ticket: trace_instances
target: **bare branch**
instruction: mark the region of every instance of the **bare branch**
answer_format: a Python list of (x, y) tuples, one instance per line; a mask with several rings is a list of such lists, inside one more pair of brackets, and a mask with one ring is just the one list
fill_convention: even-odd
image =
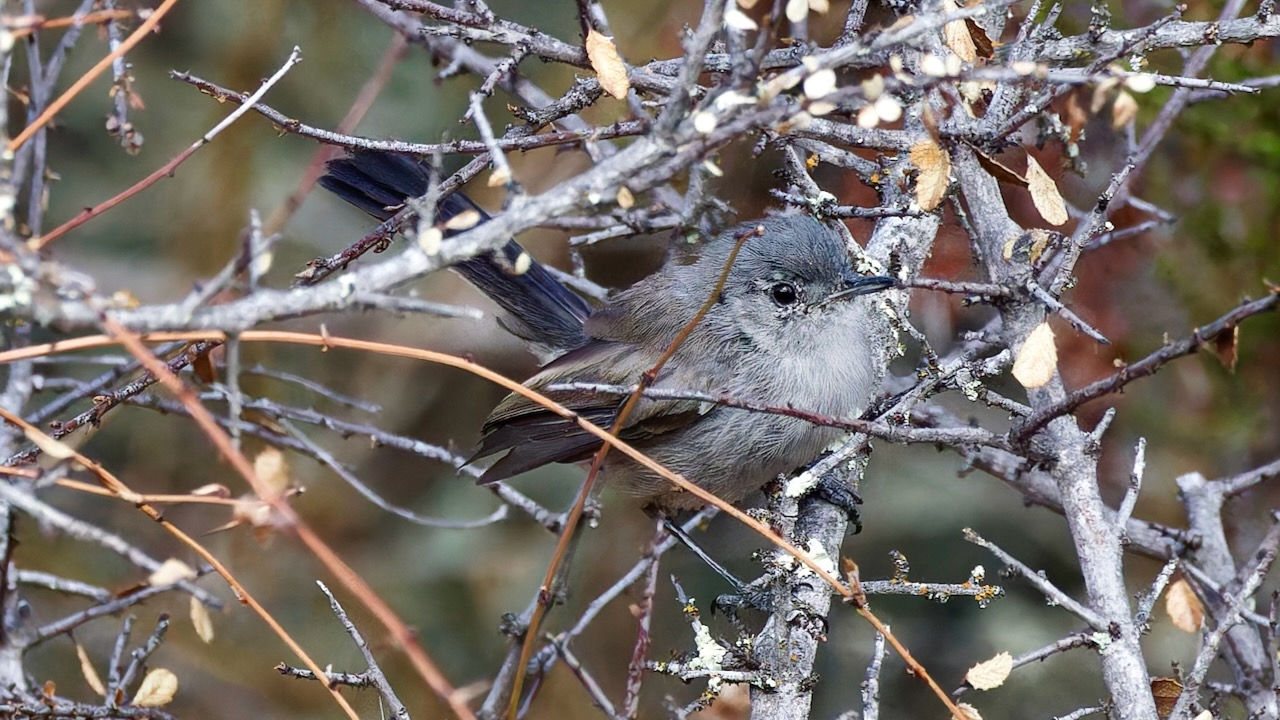
[(329, 589), (321, 582), (316, 582), (329, 601), (331, 609), (337, 617), (345, 630), (364, 657), (368, 668), (365, 673), (376, 687), (390, 707), (391, 715), (401, 720), (408, 720), (409, 714), (403, 703), (398, 698), (374, 657), (363, 637)]
[(1011, 440), (1024, 441), (1055, 418), (1061, 417), (1089, 401), (1117, 391), (1132, 381), (1151, 375), (1170, 361), (1191, 354), (1223, 333), (1236, 327), (1246, 318), (1276, 309), (1280, 304), (1280, 294), (1272, 293), (1260, 299), (1244, 303), (1213, 322), (1196, 328), (1188, 338), (1168, 344), (1139, 361), (1125, 366), (1110, 376), (1073, 391), (1061, 400), (1036, 410), (1034, 414), (1019, 423), (1011, 432)]
[(1049, 602), (1062, 607), (1085, 622), (1096, 631), (1105, 633), (1109, 631), (1107, 622), (1092, 610), (1076, 601), (1054, 585), (1040, 573), (1032, 570), (995, 544), (985, 539), (970, 529), (965, 529), (964, 536), (966, 540), (989, 550), (1003, 563), (1016, 572), (1044, 595)]

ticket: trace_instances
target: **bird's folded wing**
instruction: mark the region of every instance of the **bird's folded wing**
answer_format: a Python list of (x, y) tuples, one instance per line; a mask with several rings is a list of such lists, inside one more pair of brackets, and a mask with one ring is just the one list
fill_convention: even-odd
[[(565, 418), (518, 394), (512, 394), (496, 407), (485, 424), (484, 435), (474, 456), (478, 458), (509, 451), (486, 471), (478, 482), (491, 483), (554, 462), (572, 462), (586, 459), (600, 447), (601, 440), (585, 430), (573, 419)], [(581, 418), (606, 429), (612, 426), (627, 397), (580, 387), (564, 390), (545, 390), (556, 384), (585, 384), (633, 385), (657, 361), (655, 356), (629, 344), (595, 341), (553, 361), (526, 384), (576, 413)], [(645, 399), (632, 410), (619, 434), (620, 438), (643, 445), (647, 441), (684, 427), (700, 418), (709, 409), (697, 400), (663, 400)], [(606, 378), (598, 368), (610, 368), (610, 376)]]

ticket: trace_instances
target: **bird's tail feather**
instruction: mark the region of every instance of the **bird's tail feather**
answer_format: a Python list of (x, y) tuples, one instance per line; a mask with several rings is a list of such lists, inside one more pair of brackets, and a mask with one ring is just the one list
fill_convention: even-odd
[[(530, 257), (527, 271), (516, 273), (526, 252), (513, 238), (495, 252), (482, 254), (454, 265), (455, 269), (509, 314), (503, 324), (514, 334), (531, 343), (560, 352), (582, 346), (587, 340), (582, 326), (592, 309), (585, 301), (566, 287), (543, 266)], [(381, 152), (361, 151), (327, 163), (327, 174), (318, 181), (322, 186), (345, 201), (380, 220), (387, 220), (409, 199), (419, 197), (427, 192), (431, 176), (428, 167), (408, 156)], [(478, 211), (481, 224), (491, 217), (459, 191), (441, 199), (436, 210), (438, 221), (445, 221), (468, 210)], [(461, 231), (444, 230), (446, 237)]]

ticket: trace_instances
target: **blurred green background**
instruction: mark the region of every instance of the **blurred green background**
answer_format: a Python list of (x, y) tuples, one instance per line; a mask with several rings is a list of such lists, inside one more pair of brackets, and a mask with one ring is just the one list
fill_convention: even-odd
[[(1177, 214), (1178, 222), (1086, 255), (1068, 302), (1114, 342), (1104, 348), (1058, 323), (1059, 353), (1070, 386), (1086, 383), (1217, 316), (1280, 277), (1277, 192), (1280, 181), (1280, 106), (1269, 92), (1194, 106), (1182, 117), (1135, 186), (1137, 195)], [(145, 142), (139, 155), (128, 155), (105, 133), (109, 79), (101, 78), (62, 113), (49, 137), (48, 229), (134, 183), (190, 144), (231, 110), (166, 75), (180, 69), (233, 89), (252, 91), (299, 45), (305, 59), (266, 97), (266, 103), (306, 123), (332, 129), (378, 64), (393, 33), (353, 3), (334, 0), (187, 0), (129, 56), (143, 108), (130, 114)], [(960, 537), (970, 526), (1080, 597), (1074, 551), (1063, 522), (980, 473), (957, 476), (961, 461), (951, 453), (878, 445), (863, 489), (865, 531), (845, 544), (867, 579), (890, 574), (889, 549), (905, 552), (916, 580), (960, 582), (980, 563), (1009, 593), (985, 611), (963, 598), (941, 605), (914, 598), (876, 598), (873, 607), (945, 687), (956, 687), (968, 666), (1005, 649), (1017, 656), (1080, 627), (1022, 583), (997, 579), (998, 562)], [(293, 455), (291, 471), (307, 492), (294, 503), (307, 520), (419, 632), (425, 647), (457, 686), (485, 681), (506, 650), (498, 618), (528, 605), (551, 554), (554, 538), (523, 516), (475, 531), (435, 530), (409, 524), (375, 508), (317, 463)], [(290, 194), (317, 147), (250, 114), (155, 187), (55, 242), (52, 256), (93, 275), (104, 294), (126, 289), (144, 303), (176, 301), (235, 253), (251, 208), (267, 216)], [(1101, 456), (1108, 498), (1121, 496), (1137, 438), (1148, 438), (1148, 468), (1138, 516), (1180, 526), (1173, 478), (1195, 470), (1213, 477), (1243, 471), (1280, 455), (1280, 320), (1273, 315), (1246, 322), (1234, 374), (1209, 355), (1188, 358), (1081, 413), (1089, 425), (1112, 403), (1120, 409)], [(247, 391), (466, 451), (501, 391), (462, 372), (351, 352), (248, 345), (244, 361), (289, 370), (382, 407), (372, 415), (350, 410), (293, 385), (247, 377)], [(180, 618), (152, 663), (176, 671), (182, 686), (170, 710), (183, 718), (338, 717), (339, 711), (320, 687), (279, 677), (271, 666), (296, 659), (254, 616), (209, 578), (229, 602), (211, 646), (202, 645), (186, 621), (186, 598), (163, 597), (138, 608), (140, 636), (161, 611)], [(239, 529), (205, 538), (209, 545), (322, 664), (358, 672), (362, 662), (313, 583), (323, 572), (296, 543)], [(215, 481), (243, 487), (190, 422), (144, 409), (120, 408), (84, 448), (141, 492), (179, 491)], [(446, 467), (354, 438), (307, 430), (389, 499), (425, 515), (481, 518), (497, 500)], [(357, 132), (423, 142), (474, 135), (457, 121), (478, 78), (436, 79), (440, 68), (412, 48)], [(531, 374), (536, 363), (492, 322), (356, 314), (312, 318), (282, 325), (461, 353), (515, 377)], [(1060, 715), (1104, 697), (1093, 655), (1078, 651), (1021, 671), (1003, 688), (970, 700), (989, 718)], [(556, 630), (635, 561), (651, 530), (646, 518), (608, 493), (601, 528), (590, 532), (578, 556), (569, 606), (553, 612), (548, 629)], [(285, 288), (306, 260), (338, 250), (370, 229), (370, 221), (322, 192), (312, 194), (284, 231), (267, 284)], [(621, 53), (631, 62), (679, 56), (681, 27), (697, 20), (697, 4), (658, 0), (604, 1)], [(837, 609), (819, 667), (818, 718), (856, 706), (872, 631), (851, 613)], [(22, 522), (17, 562), (120, 589), (143, 579), (114, 557)], [(635, 628), (625, 599), (610, 607), (575, 647), (611, 697), (620, 698)], [(73, 513), (113, 529), (161, 556), (191, 557), (132, 507), (58, 490), (49, 497)], [(734, 146), (720, 157), (727, 174), (714, 190), (748, 219), (766, 208), (777, 157)], [(600, 246), (586, 255), (592, 275), (617, 286), (656, 266), (664, 238), (639, 238)], [(1085, 208), (1124, 154), (1123, 138), (1100, 123), (1082, 144), (1089, 173), (1062, 181), (1067, 199)], [(444, 712), (365, 613), (347, 603), (415, 717), (437, 717)], [(987, 316), (939, 296), (921, 296), (913, 317), (943, 352), (960, 330), (980, 326)], [(882, 695), (885, 717), (941, 716), (943, 711), (892, 657), (884, 667)], [(575, 2), (492, 2), (498, 14), (579, 43)], [(512, 157), (517, 178), (536, 194), (587, 166), (581, 153), (543, 150)], [(60, 691), (90, 701), (69, 642), (58, 639), (31, 654), (29, 668), (34, 680), (54, 679)], [(1209, 71), (1216, 79), (1235, 80), (1277, 73), (1276, 43), (1222, 47)], [(596, 718), (586, 695), (561, 666), (534, 706), (532, 718)], [(1264, 487), (1230, 505), (1232, 539), (1248, 553), (1278, 495)], [(661, 581), (651, 658), (693, 646), (666, 580)], [(576, 467), (553, 467), (528, 474), (515, 485), (554, 508), (567, 504), (582, 475)], [(719, 519), (707, 535), (709, 549), (743, 575), (753, 575), (754, 536)], [(1160, 615), (1145, 643), (1154, 673), (1189, 660), (1195, 644)], [(939, 242), (928, 274), (949, 279), (976, 278), (965, 239), (950, 221)], [(662, 577), (675, 573), (704, 608), (726, 586), (680, 549), (664, 560)], [(425, 297), (488, 307), (457, 278), (443, 273), (412, 288)], [(90, 28), (70, 56), (61, 90), (106, 53), (105, 40)], [(875, 204), (874, 194), (833, 168), (820, 168), (817, 180), (845, 202)], [(658, 718), (664, 694), (687, 702), (700, 689), (650, 676), (643, 715)], [(119, 621), (104, 618), (75, 633), (103, 667)], [(570, 86), (575, 72), (529, 58), (520, 71), (554, 94)], [(174, 508), (167, 516), (196, 534), (227, 521), (215, 508)], [(565, 233), (535, 230), (521, 239), (549, 262), (565, 263)], [(1167, 10), (1162, 3), (1113, 3), (1117, 27), (1148, 23)], [(77, 605), (34, 589), (28, 593), (38, 618), (49, 621)], [(1063, 17), (1064, 32), (1080, 32), (1088, 21), (1088, 3), (1071, 3)], [(848, 4), (836, 2), (813, 36), (829, 42)], [(1139, 133), (1168, 95), (1160, 89), (1140, 98)], [(1144, 589), (1158, 565), (1132, 558), (1133, 591)], [(366, 718), (381, 713), (375, 693), (346, 691)], [(486, 107), (496, 127), (513, 121), (501, 92)], [(616, 118), (621, 105), (605, 99), (588, 117), (598, 121)], [(69, 14), (74, 2), (41, 2), (35, 8), (50, 17)], [(1191, 2), (1188, 18), (1214, 18), (1219, 3)], [(27, 76), (20, 42), (10, 83), (17, 92)], [(501, 207), (497, 192), (478, 186), (473, 195), (489, 208)], [(1033, 216), (1025, 197), (1011, 190), (1010, 202), (1025, 221)], [(1177, 71), (1177, 58), (1168, 52), (1151, 56), (1154, 66)], [(1146, 219), (1142, 212), (1121, 211), (1120, 226)], [(24, 109), (11, 91), (10, 117), (23, 118)], [(47, 54), (59, 32), (45, 32), (39, 42)], [(45, 373), (93, 374), (56, 365)]]

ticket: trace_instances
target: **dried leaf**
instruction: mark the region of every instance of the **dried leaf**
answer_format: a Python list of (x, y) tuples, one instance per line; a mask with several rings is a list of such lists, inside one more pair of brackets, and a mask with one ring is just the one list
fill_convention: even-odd
[(977, 49), (963, 21), (953, 21), (946, 24), (943, 29), (945, 43), (962, 61), (972, 64), (977, 58)]
[(1072, 143), (1078, 142), (1090, 116), (1083, 104), (1087, 90), (1083, 88), (1078, 88), (1068, 93), (1061, 113), (1070, 129), (1068, 141)]
[(947, 153), (930, 138), (917, 142), (910, 150), (910, 160), (919, 171), (916, 183), (917, 201), (923, 211), (932, 211), (940, 205), (949, 186), (951, 165)]
[(808, 0), (788, 0), (785, 9), (785, 15), (790, 22), (795, 23), (804, 21), (808, 14), (809, 10), (809, 5)]
[(1022, 187), (1027, 187), (1027, 180), (1010, 168), (977, 148), (970, 148), (973, 149), (980, 164), (990, 174), (998, 180)]
[(635, 203), (635, 198), (631, 191), (625, 186), (620, 186), (616, 194), (616, 201), (619, 207), (625, 210), (633, 207)]
[(184, 580), (194, 580), (197, 576), (196, 571), (184, 562), (175, 558), (168, 558), (148, 577), (148, 584), (155, 586), (169, 585)]
[(1027, 180), (1033, 203), (1043, 218), (1052, 225), (1061, 225), (1067, 222), (1068, 216), (1064, 201), (1051, 177), (1046, 173), (1033, 156), (1028, 155)]
[(976, 21), (971, 18), (965, 18), (964, 23), (975, 46), (978, 57), (988, 60), (994, 58), (994, 44), (985, 31)]
[(112, 307), (123, 309), (134, 309), (141, 306), (142, 302), (127, 289), (123, 289), (113, 292), (109, 300)]
[(193, 595), (190, 599), (190, 616), (193, 627), (197, 635), (204, 643), (208, 644), (212, 642), (214, 638), (214, 628), (211, 617), (208, 610), (200, 600)]
[(1056, 236), (1060, 237), (1059, 233), (1041, 228), (1033, 228), (1009, 240), (1003, 245), (1002, 253), (1004, 260), (1035, 264)]
[(976, 690), (989, 690), (1001, 686), (1012, 671), (1013, 663), (1011, 654), (1007, 652), (1002, 652), (988, 660), (978, 663), (968, 670), (965, 677), (966, 681)]
[(947, 75), (946, 63), (937, 55), (931, 53), (925, 55), (921, 58), (919, 66), (922, 74), (931, 77), (942, 77)]
[(1136, 116), (1138, 109), (1138, 105), (1136, 100), (1129, 92), (1121, 91), (1117, 96), (1112, 105), (1112, 124), (1113, 128), (1118, 130), (1123, 128), (1133, 121)]
[(965, 716), (971, 720), (982, 720), (982, 717), (976, 708), (966, 703), (957, 703), (957, 707)]
[(287, 463), (282, 452), (275, 447), (267, 447), (254, 458), (254, 472), (259, 481), (275, 492), (282, 494), (288, 489), (290, 483)]
[(237, 499), (232, 511), (233, 520), (225, 526), (215, 529), (215, 531), (246, 524), (256, 529), (271, 528), (274, 512), (270, 504), (263, 501), (253, 494), (246, 494)]
[(1026, 388), (1031, 389), (1043, 386), (1052, 378), (1057, 366), (1057, 358), (1053, 332), (1047, 322), (1042, 322), (1028, 336), (1018, 353), (1013, 364), (1012, 373), (1015, 379)]
[(591, 29), (586, 38), (585, 46), (589, 61), (596, 74), (601, 86), (609, 95), (621, 100), (626, 98), (630, 87), (627, 71), (611, 39)]
[(442, 231), (438, 228), (434, 227), (429, 227), (422, 230), (417, 237), (417, 243), (424, 253), (430, 256), (436, 255), (440, 250), (442, 245), (443, 235)]
[(217, 381), (217, 374), (216, 367), (209, 353), (202, 353), (195, 356), (192, 360), (192, 369), (197, 378), (202, 382), (211, 384)]
[(876, 74), (860, 82), (860, 86), (864, 97), (869, 101), (874, 101), (880, 97), (884, 92), (885, 84), (884, 75)]
[(847, 557), (841, 557), (841, 571), (847, 581), (850, 585), (855, 587), (860, 585), (860, 569), (856, 562)]
[(444, 227), (451, 231), (461, 231), (469, 229), (473, 227), (481, 220), (480, 212), (470, 209), (462, 212), (450, 218), (444, 223)]
[(1038, 263), (1045, 250), (1054, 236), (1054, 232), (1039, 228), (1033, 228), (1026, 233), (1030, 240), (1029, 255), (1029, 261), (1033, 264)]
[(803, 83), (804, 94), (811, 99), (819, 99), (835, 91), (837, 80), (834, 70), (828, 69), (821, 69), (807, 76)]
[(856, 123), (860, 128), (867, 129), (875, 128), (879, 124), (880, 119), (874, 103), (866, 105), (859, 110), (856, 119)]
[(724, 21), (727, 26), (738, 31), (754, 31), (758, 29), (757, 23), (747, 15), (736, 8), (728, 8), (724, 14)]
[(1159, 677), (1151, 679), (1151, 688), (1156, 707), (1158, 717), (1163, 720), (1169, 717), (1183, 689), (1183, 685), (1176, 679), (1171, 677)]
[[(978, 58), (977, 48), (967, 26), (963, 20), (957, 20), (945, 24), (943, 30), (944, 43), (962, 60), (969, 63), (973, 62)], [(957, 4), (952, 0), (945, 0), (942, 8), (944, 12), (958, 9)]]
[(178, 688), (178, 680), (175, 674), (167, 669), (158, 668), (148, 672), (131, 702), (132, 705), (139, 707), (162, 707), (172, 701)]
[(1120, 86), (1120, 80), (1116, 78), (1112, 77), (1103, 80), (1095, 86), (1092, 95), (1089, 109), (1090, 113), (1095, 114), (1099, 113), (1106, 105), (1110, 97), (1111, 92)]
[(251, 276), (255, 278), (263, 278), (270, 270), (274, 260), (274, 252), (265, 249), (260, 251), (251, 259), (249, 267)]
[(512, 179), (512, 175), (509, 169), (505, 167), (498, 167), (491, 172), (486, 182), (487, 187), (499, 187), (510, 183)]
[(838, 105), (828, 101), (815, 101), (808, 104), (808, 114), (811, 116), (823, 116), (831, 113), (838, 109)]
[(866, 595), (860, 581), (860, 567), (851, 559), (846, 557), (841, 559), (841, 571), (851, 591), (849, 596), (845, 598), (844, 602), (858, 608), (865, 607), (867, 602)]
[(1152, 91), (1156, 85), (1156, 81), (1155, 76), (1149, 73), (1134, 73), (1126, 78), (1124, 82), (1124, 86), (1135, 93), (1143, 94)]
[(903, 111), (902, 106), (896, 99), (887, 94), (882, 94), (873, 104), (875, 111), (880, 120), (887, 123), (893, 123), (900, 119)]
[(48, 457), (60, 460), (76, 457), (76, 451), (70, 446), (34, 428), (25, 428), (24, 432), (27, 438)]
[(1238, 346), (1240, 329), (1238, 325), (1229, 330), (1221, 332), (1213, 339), (1213, 347), (1215, 354), (1229, 372), (1234, 373), (1238, 357)]
[(107, 692), (105, 686), (93, 665), (85, 649), (77, 642), (75, 645), (80, 664), (80, 668), (83, 676), (89, 686), (97, 695), (105, 698)]
[(1165, 597), (1165, 610), (1173, 624), (1178, 629), (1188, 633), (1198, 633), (1203, 625), (1204, 617), (1204, 608), (1194, 591), (1185, 578), (1178, 578), (1169, 585)]
[(228, 498), (231, 496), (230, 490), (227, 486), (217, 483), (212, 483), (197, 487), (188, 494), (200, 497), (205, 497)]
[(1019, 75), (1024, 76), (1029, 76), (1041, 70), (1040, 66), (1032, 61), (1025, 60), (1021, 61), (1014, 61), (1009, 64), (1009, 68)]

